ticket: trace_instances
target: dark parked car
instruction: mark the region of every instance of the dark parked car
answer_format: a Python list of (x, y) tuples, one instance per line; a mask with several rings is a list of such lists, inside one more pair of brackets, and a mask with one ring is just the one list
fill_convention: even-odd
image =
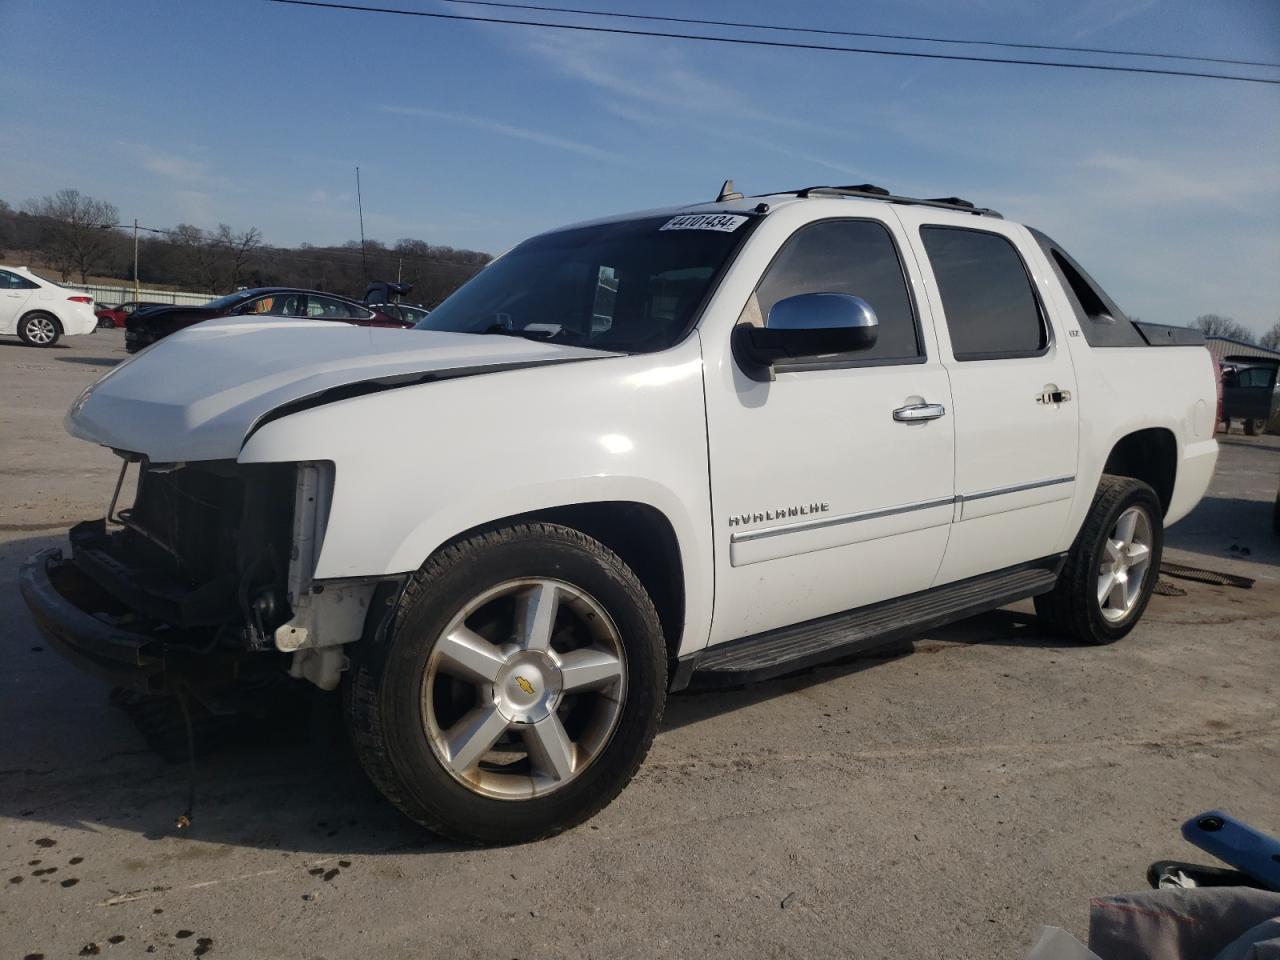
[(418, 323), (428, 315), (430, 311), (422, 305), (404, 302), (403, 298), (413, 292), (413, 285), (399, 281), (373, 281), (368, 285), (363, 301), (369, 308), (402, 320), (411, 325)]
[(155, 302), (139, 301), (127, 301), (115, 306), (103, 304), (95, 308), (95, 313), (99, 320), (99, 328), (124, 328), (128, 316), (141, 307), (161, 306)]
[(370, 309), (404, 321), (407, 325), (415, 325), (429, 315), (430, 311), (421, 305), (404, 303), (376, 303), (368, 305)]
[(157, 306), (138, 309), (126, 319), (126, 350), (133, 353), (177, 331), (205, 320), (233, 316), (268, 316), (272, 317), (329, 320), (365, 326), (408, 328), (414, 324), (381, 313), (353, 300), (328, 293), (290, 288), (257, 288), (237, 292), (211, 301), (201, 306)]
[(1275, 363), (1234, 364), (1225, 369), (1223, 374), (1224, 418), (1229, 428), (1232, 420), (1238, 419), (1243, 420), (1246, 434), (1251, 435), (1263, 434), (1275, 417), (1280, 406), (1280, 392), (1277, 388), (1277, 372), (1280, 367)]

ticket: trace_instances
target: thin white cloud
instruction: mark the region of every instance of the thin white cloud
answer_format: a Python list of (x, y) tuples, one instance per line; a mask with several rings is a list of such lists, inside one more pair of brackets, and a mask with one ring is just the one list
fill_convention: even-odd
[(142, 164), (148, 171), (180, 181), (200, 181), (206, 177), (206, 166), (198, 161), (172, 154), (166, 154), (150, 151), (142, 157)]
[(228, 178), (212, 174), (205, 162), (188, 154), (159, 149), (147, 143), (117, 140), (114, 145), (120, 152), (136, 161), (148, 173), (161, 177), (192, 190), (225, 190), (232, 186)]
[(204, 191), (188, 189), (177, 189), (172, 192), (170, 206), (181, 221), (198, 224), (209, 224), (218, 219), (219, 206), (214, 197)]
[(386, 105), (381, 105), (376, 108), (383, 113), (449, 122), (582, 155), (595, 159), (616, 162), (626, 162), (624, 157), (596, 146), (557, 136), (546, 132), (513, 125), (500, 121), (474, 116), (456, 114), (427, 108)]
[(668, 117), (678, 115), (765, 123), (833, 140), (855, 140), (864, 135), (860, 127), (868, 127), (874, 122), (871, 116), (844, 123), (842, 127), (808, 121), (789, 114), (776, 114), (760, 108), (757, 101), (738, 92), (732, 86), (696, 68), (684, 48), (639, 46), (627, 39), (536, 31), (514, 48), (522, 55), (532, 55), (558, 74), (597, 89), (603, 107), (616, 111), (620, 101), (663, 108)]
[(1257, 202), (1259, 196), (1280, 191), (1279, 168), (1274, 162), (1265, 161), (1248, 169), (1241, 169), (1230, 161), (1216, 158), (1199, 173), (1180, 171), (1160, 160), (1100, 151), (1084, 159), (1079, 165), (1094, 176), (1095, 189), (1101, 190), (1111, 201), (1133, 206), (1178, 203), (1211, 203), (1241, 210)]
[(1074, 40), (1080, 40), (1111, 28), (1144, 12), (1155, 6), (1158, 0), (1137, 0), (1128, 4), (1118, 3), (1114, 0), (1097, 0), (1097, 2), (1082, 4), (1073, 11), (1073, 16), (1068, 20), (1083, 24), (1072, 34)]

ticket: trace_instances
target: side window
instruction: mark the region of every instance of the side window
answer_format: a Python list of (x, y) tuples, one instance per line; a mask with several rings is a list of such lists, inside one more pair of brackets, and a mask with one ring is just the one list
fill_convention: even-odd
[(312, 295), (308, 297), (306, 317), (330, 320), (344, 320), (356, 318), (363, 318), (364, 314), (358, 313), (343, 302), (331, 298)]
[(14, 273), (0, 270), (0, 288), (5, 289), (38, 289), (38, 284), (31, 281)]
[(1254, 367), (1241, 370), (1238, 379), (1238, 385), (1242, 387), (1259, 387), (1266, 388), (1272, 386), (1273, 371), (1265, 367)]
[(919, 231), (938, 285), (954, 355), (957, 360), (1024, 357), (1038, 355), (1048, 347), (1047, 333), (1040, 307), (1024, 265), (1012, 242), (999, 234), (964, 228), (925, 226)]
[(1147, 342), (1137, 328), (1094, 279), (1061, 246), (1041, 232), (1033, 228), (1027, 228), (1038, 243), (1058, 278), (1086, 342), (1093, 347), (1146, 346)]
[(762, 326), (778, 300), (805, 293), (842, 293), (860, 297), (872, 307), (879, 321), (877, 341), (873, 348), (850, 355), (850, 359), (887, 362), (908, 361), (924, 356), (899, 254), (885, 225), (870, 220), (836, 220), (814, 223), (800, 229), (785, 243), (761, 280), (740, 321)]

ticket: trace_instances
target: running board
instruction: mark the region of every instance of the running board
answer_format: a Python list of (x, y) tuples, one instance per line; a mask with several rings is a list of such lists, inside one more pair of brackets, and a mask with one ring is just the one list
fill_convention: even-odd
[(911, 638), (926, 630), (1053, 590), (1066, 555), (1058, 555), (852, 610), (709, 647), (677, 662), (670, 690), (731, 686), (769, 679), (852, 654)]

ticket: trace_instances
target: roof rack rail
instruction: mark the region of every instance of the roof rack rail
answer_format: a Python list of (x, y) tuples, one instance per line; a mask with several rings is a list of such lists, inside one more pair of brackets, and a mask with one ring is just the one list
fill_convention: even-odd
[(869, 183), (851, 186), (816, 186), (781, 192), (785, 194), (794, 194), (797, 198), (818, 197), (844, 197), (874, 199), (889, 202), (934, 207), (1002, 219), (1001, 214), (995, 210), (977, 207), (971, 202), (958, 197), (933, 198), (929, 199), (898, 196), (883, 188)]

